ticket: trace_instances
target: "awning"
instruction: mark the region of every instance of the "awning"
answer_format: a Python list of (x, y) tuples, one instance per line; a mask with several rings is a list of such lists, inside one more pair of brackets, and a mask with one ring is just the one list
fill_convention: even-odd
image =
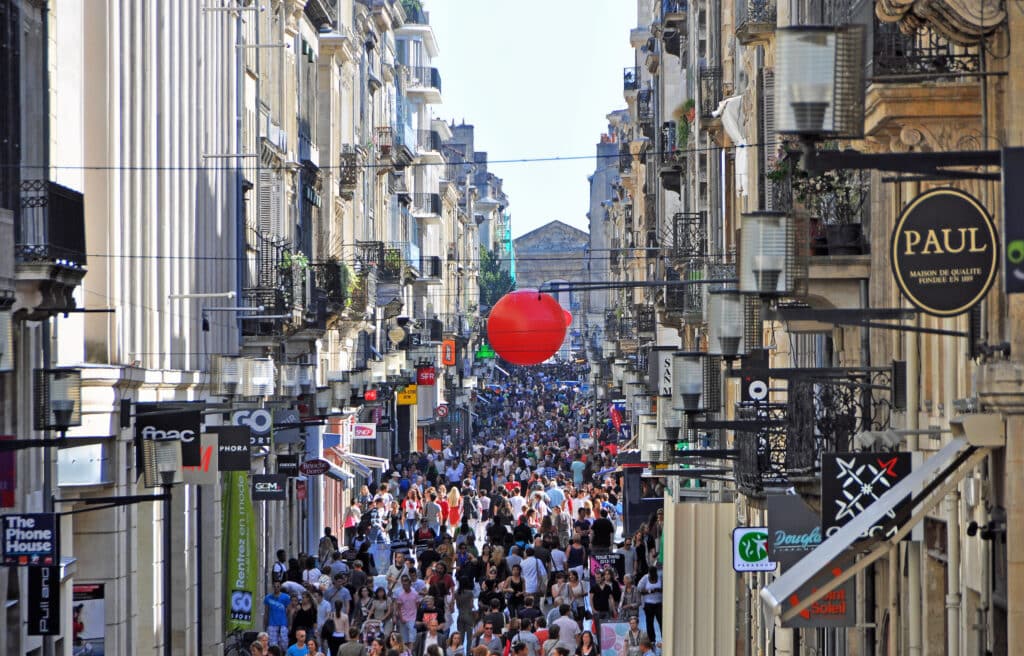
[(352, 457), (351, 454), (345, 454), (341, 456), (343, 461), (354, 469), (359, 474), (367, 478), (371, 476), (372, 472), (369, 467), (368, 467), (361, 462)]
[[(327, 476), (346, 485), (351, 485), (354, 480), (354, 476), (342, 469), (332, 464), (331, 464), (330, 468), (326, 473)], [(368, 468), (366, 472), (369, 472)]]
[[(790, 620), (866, 567), (880, 558), (909, 533), (964, 477), (987, 457), (989, 449), (970, 446), (964, 438), (953, 440), (880, 497), (863, 511), (760, 592), (766, 615), (780, 617), (783, 622)], [(872, 538), (865, 541), (860, 551), (870, 548), (870, 552), (854, 562), (855, 552), (848, 550), (866, 531), (884, 522), (886, 514), (894, 509), (905, 499), (919, 489), (921, 493), (911, 499), (905, 512), (897, 514), (897, 531), (889, 538)], [(832, 565), (837, 558), (843, 558), (851, 564), (797, 604), (784, 608), (784, 602), (826, 567)]]
[(359, 463), (361, 466), (372, 469), (376, 469), (382, 472), (386, 471), (390, 469), (390, 464), (388, 459), (356, 453), (348, 453), (343, 456), (346, 461), (352, 463)]

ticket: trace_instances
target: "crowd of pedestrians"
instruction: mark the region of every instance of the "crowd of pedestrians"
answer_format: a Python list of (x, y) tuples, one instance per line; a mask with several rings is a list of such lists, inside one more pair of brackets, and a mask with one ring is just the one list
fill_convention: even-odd
[(615, 467), (616, 441), (606, 405), (580, 392), (578, 382), (587, 370), (573, 364), (511, 369), (508, 379), (480, 393), (471, 444), (447, 444), (442, 451), (394, 456), (394, 470), (357, 492), (345, 513), (341, 536), (326, 528), (316, 554), (289, 556), (281, 550), (271, 573), (272, 587), (264, 598), (264, 630), (250, 648), (254, 656), (559, 656), (600, 654), (600, 626), (607, 621), (627, 623), (625, 656), (655, 653), (661, 620), (662, 581), (660, 575), (661, 511), (633, 535), (622, 535), (622, 480)]

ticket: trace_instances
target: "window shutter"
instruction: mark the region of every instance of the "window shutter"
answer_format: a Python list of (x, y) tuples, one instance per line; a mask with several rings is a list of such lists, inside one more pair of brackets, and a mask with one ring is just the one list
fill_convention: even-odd
[(275, 196), (274, 190), (275, 186), (275, 176), (273, 170), (261, 169), (259, 176), (257, 219), (256, 227), (261, 236), (269, 236), (272, 232), (273, 200)]
[(774, 182), (767, 177), (768, 172), (774, 167), (777, 153), (777, 140), (775, 116), (774, 75), (773, 71), (762, 69), (760, 77), (760, 87), (759, 91), (761, 124), (761, 140), (762, 144), (760, 165), (761, 173), (761, 184), (763, 196), (763, 207), (767, 210), (775, 210), (774, 193)]

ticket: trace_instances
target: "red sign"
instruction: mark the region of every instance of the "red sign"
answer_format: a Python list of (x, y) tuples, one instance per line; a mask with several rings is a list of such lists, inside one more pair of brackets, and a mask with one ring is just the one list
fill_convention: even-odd
[(436, 414), (439, 418), (443, 418), (447, 416), (449, 411), (448, 405), (444, 404), (440, 405), (436, 408)]
[(307, 476), (317, 476), (322, 475), (329, 471), (331, 466), (329, 461), (322, 459), (310, 459), (300, 464), (299, 469), (301, 473)]
[(434, 386), (436, 380), (435, 367), (431, 365), (432, 366), (427, 366), (417, 367), (417, 385), (422, 386)]
[[(13, 508), (15, 505), (16, 479), (16, 451), (12, 450), (8, 451), (0, 452), (0, 508)], [(15, 440), (15, 435), (0, 435), (0, 440)]]
[(377, 401), (378, 397), (378, 391), (375, 389), (368, 389), (364, 394), (364, 401)]
[(612, 407), (610, 411), (610, 417), (612, 421), (613, 425), (617, 431), (621, 430), (622, 420), (621, 414), (619, 412), (615, 407)]
[(444, 366), (452, 366), (456, 364), (456, 344), (455, 340), (449, 340), (442, 340), (442, 354), (441, 361)]

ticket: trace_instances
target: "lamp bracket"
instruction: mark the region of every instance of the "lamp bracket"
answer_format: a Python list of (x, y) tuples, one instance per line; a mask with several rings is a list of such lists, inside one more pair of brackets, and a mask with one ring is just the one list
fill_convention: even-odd
[(819, 150), (814, 140), (804, 139), (800, 145), (800, 167), (812, 176), (831, 170), (875, 170), (924, 175), (936, 179), (973, 179), (1000, 180), (1001, 172), (991, 172), (966, 171), (951, 167), (1001, 167), (1002, 151), (996, 150), (893, 153), (863, 153), (852, 149), (838, 150)]

